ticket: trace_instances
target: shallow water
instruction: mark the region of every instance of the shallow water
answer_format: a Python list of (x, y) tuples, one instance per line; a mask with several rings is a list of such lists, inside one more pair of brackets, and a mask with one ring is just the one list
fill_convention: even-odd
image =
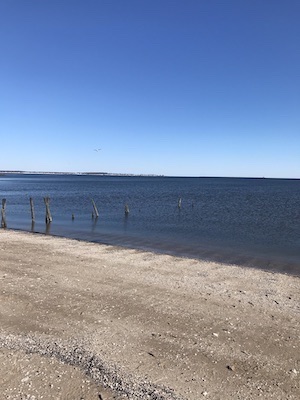
[[(51, 234), (84, 240), (152, 250), (161, 252), (277, 270), (300, 275), (300, 180), (217, 178), (122, 177), (59, 175), (9, 175), (0, 177), (0, 196), (7, 199), (6, 218), (8, 228)], [(53, 223), (45, 225), (45, 206), (43, 200), (43, 196), (49, 196)], [(29, 200), (31, 196), (34, 201), (36, 221), (32, 227)], [(95, 201), (100, 214), (98, 219), (92, 218), (92, 197)], [(124, 209), (126, 203), (129, 207), (129, 215), (125, 216)], [(181, 197), (181, 209), (177, 206)]]

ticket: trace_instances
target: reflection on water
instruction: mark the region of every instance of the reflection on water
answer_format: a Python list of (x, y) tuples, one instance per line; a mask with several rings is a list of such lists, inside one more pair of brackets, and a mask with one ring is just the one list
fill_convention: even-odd
[(98, 217), (96, 217), (92, 216), (92, 223), (91, 228), (92, 226), (91, 231), (94, 232), (95, 232), (98, 220)]
[(51, 222), (47, 223), (45, 225), (45, 232), (48, 236), (51, 232)]

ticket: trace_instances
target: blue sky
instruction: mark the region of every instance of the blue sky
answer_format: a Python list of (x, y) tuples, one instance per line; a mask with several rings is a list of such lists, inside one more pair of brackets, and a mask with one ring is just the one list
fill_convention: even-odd
[(2, 0), (0, 4), (0, 129), (1, 147), (0, 170), (76, 171), (94, 171), (191, 176), (239, 176), (300, 178), (300, 2), (296, 0), (222, 0), (113, 0), (109, 1), (95, 0)]

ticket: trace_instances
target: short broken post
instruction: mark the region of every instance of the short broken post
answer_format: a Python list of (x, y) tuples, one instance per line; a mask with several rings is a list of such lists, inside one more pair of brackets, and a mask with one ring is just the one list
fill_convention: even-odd
[(128, 204), (125, 204), (125, 215), (128, 216), (129, 214), (129, 208)]
[(35, 216), (34, 205), (33, 200), (30, 196), (30, 201), (31, 215), (32, 223), (36, 222), (35, 221)]
[(46, 224), (50, 224), (48, 223), (52, 222), (52, 218), (50, 210), (50, 198), (48, 197), (44, 197), (44, 200), (46, 208), (46, 214), (45, 221), (46, 219)]
[(95, 214), (95, 217), (98, 218), (99, 216), (98, 210), (95, 203), (93, 199), (92, 198), (92, 202)]
[(1, 217), (1, 226), (2, 228), (6, 228), (7, 227), (6, 220), (5, 210), (6, 208), (6, 199), (2, 199)]

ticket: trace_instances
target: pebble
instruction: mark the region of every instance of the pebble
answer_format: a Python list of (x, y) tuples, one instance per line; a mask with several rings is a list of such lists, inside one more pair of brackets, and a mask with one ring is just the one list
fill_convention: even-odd
[(297, 374), (298, 374), (298, 372), (295, 368), (291, 370), (292, 373)]

